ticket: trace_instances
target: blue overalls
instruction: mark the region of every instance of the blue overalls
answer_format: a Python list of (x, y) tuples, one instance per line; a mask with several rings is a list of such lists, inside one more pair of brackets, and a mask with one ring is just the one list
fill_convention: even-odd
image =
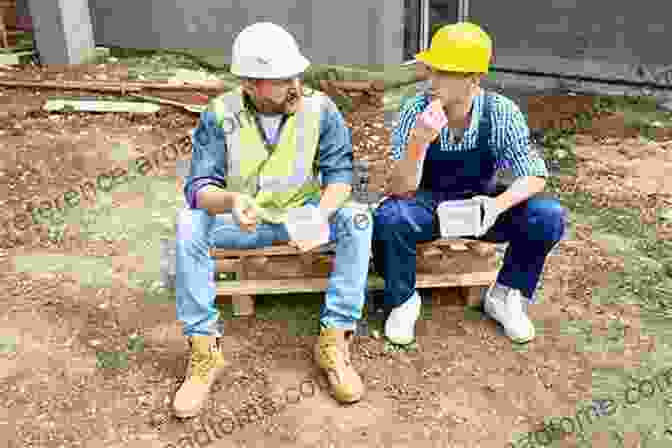
[[(482, 116), (479, 122), (478, 139), (476, 149), (464, 151), (441, 151), (439, 138), (428, 147), (420, 183), (415, 197), (409, 199), (389, 198), (380, 205), (374, 215), (373, 244), (373, 258), (375, 270), (385, 278), (384, 301), (386, 308), (397, 307), (414, 295), (416, 278), (416, 243), (435, 239), (439, 237), (435, 220), (435, 212), (439, 203), (448, 200), (468, 199), (477, 195), (495, 196), (505, 190), (496, 186), (496, 157), (490, 145), (491, 115), (491, 97), (486, 91)], [(533, 303), (535, 290), (543, 269), (547, 255), (563, 236), (566, 222), (566, 212), (557, 200), (545, 193), (540, 193), (502, 213), (493, 226), (480, 240), (499, 243), (509, 242), (497, 280), (499, 284), (520, 290), (523, 296)]]

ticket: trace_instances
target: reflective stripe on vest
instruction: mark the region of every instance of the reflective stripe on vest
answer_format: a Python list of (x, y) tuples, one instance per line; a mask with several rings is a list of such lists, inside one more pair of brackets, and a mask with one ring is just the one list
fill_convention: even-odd
[(258, 207), (277, 210), (271, 211), (272, 217), (266, 216), (266, 220), (277, 222), (283, 220), (281, 210), (301, 206), (307, 197), (316, 195), (320, 189), (319, 183), (313, 174), (313, 162), (317, 153), (319, 142), (320, 113), (325, 101), (326, 95), (318, 91), (312, 96), (303, 98), (303, 107), (287, 119), (278, 143), (271, 153), (267, 150), (263, 138), (258, 130), (253, 116), (244, 109), (242, 89), (238, 88), (215, 99), (210, 106), (217, 116), (217, 123), (225, 130), (227, 147), (227, 190), (241, 192), (253, 196)]

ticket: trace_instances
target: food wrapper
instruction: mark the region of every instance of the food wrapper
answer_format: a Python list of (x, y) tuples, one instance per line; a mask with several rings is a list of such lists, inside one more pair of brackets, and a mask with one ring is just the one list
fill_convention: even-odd
[(445, 114), (440, 100), (437, 99), (431, 102), (430, 104), (420, 115), (417, 122), (417, 126), (420, 126), (440, 131), (448, 122), (447, 118)]
[(286, 225), (291, 241), (319, 241), (319, 244), (327, 244), (329, 241), (330, 232), (328, 220), (323, 215), (318, 207), (308, 205), (288, 210), (288, 217)]

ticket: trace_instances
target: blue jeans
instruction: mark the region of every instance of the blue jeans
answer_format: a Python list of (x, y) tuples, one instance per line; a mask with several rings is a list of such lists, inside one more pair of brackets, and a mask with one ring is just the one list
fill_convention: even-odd
[[(276, 242), (285, 242), (290, 239), (284, 224), (258, 224), (255, 233), (244, 233), (233, 221), (231, 215), (211, 216), (205, 209), (183, 209), (178, 216), (177, 225), (176, 260), (176, 297), (177, 319), (183, 322), (183, 332), (184, 336), (203, 335), (221, 336), (223, 328), (215, 302), (216, 290), (215, 279), (215, 263), (209, 252), (210, 248), (245, 249), (267, 247)], [(354, 225), (353, 219), (360, 211), (345, 206), (336, 212), (330, 223), (330, 240), (336, 243), (334, 268), (329, 277), (325, 302), (321, 305), (320, 324), (326, 328), (354, 329), (356, 322), (361, 316), (368, 276), (372, 231), (372, 218), (368, 212), (368, 225)], [(315, 201), (311, 205), (318, 206)]]
[[(534, 293), (543, 269), (547, 255), (562, 238), (566, 223), (566, 211), (555, 198), (541, 192), (501, 214), (493, 226), (480, 240), (498, 243), (509, 242), (497, 280), (501, 285), (521, 290), (522, 294), (530, 303), (534, 303)], [(385, 279), (384, 301), (387, 307), (396, 307), (408, 300), (415, 293), (416, 271), (416, 243), (438, 238), (434, 220), (436, 200), (388, 199), (377, 209), (374, 218), (373, 252), (376, 269)]]

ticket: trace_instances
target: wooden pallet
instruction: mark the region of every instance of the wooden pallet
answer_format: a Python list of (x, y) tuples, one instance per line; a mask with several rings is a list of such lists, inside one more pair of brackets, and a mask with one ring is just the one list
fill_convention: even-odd
[[(261, 249), (240, 250), (212, 249), (211, 254), (215, 260), (217, 274), (227, 276), (228, 280), (217, 280), (217, 296), (231, 297), (235, 316), (254, 315), (254, 295), (321, 292), (326, 290), (333, 260), (333, 253), (317, 253), (301, 254), (297, 249), (284, 244)], [(420, 289), (457, 288), (468, 305), (475, 305), (479, 302), (483, 290), (495, 281), (497, 273), (495, 244), (457, 238), (456, 240), (440, 240), (418, 244), (416, 288)], [(384, 279), (371, 272), (367, 283), (370, 290), (379, 290), (384, 288)]]

